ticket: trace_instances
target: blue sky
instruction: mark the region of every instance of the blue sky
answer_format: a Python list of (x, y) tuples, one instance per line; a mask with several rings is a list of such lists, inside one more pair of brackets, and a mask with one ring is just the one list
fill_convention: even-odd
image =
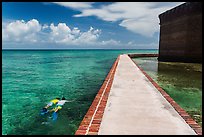
[(178, 5), (182, 4), (182, 2), (55, 2), (2, 2), (2, 29), (3, 49), (9, 48), (14, 49), (12, 48), (37, 49), (80, 49), (80, 48), (87, 49), (128, 49), (158, 49), (159, 45), (159, 22), (158, 15)]

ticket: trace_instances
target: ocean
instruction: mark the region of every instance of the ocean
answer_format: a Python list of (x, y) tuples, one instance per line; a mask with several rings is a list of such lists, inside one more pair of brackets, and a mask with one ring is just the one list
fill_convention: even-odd
[[(74, 134), (101, 86), (112, 65), (119, 54), (130, 53), (158, 53), (158, 50), (3, 50), (2, 53), (2, 134), (5, 135), (72, 135)], [(57, 121), (53, 122), (51, 119), (51, 114), (43, 116), (40, 115), (40, 109), (44, 107), (48, 102), (57, 97), (61, 98), (63, 97), (73, 102), (66, 103), (59, 112)]]

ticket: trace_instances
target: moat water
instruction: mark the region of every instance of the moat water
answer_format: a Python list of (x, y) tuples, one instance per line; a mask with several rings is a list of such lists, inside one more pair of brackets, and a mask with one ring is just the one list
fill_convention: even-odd
[(202, 73), (202, 64), (190, 63), (167, 62), (159, 62), (156, 57), (144, 57), (140, 58), (133, 58), (134, 61), (150, 76), (178, 103), (183, 109), (187, 111), (191, 116), (195, 120), (202, 126)]

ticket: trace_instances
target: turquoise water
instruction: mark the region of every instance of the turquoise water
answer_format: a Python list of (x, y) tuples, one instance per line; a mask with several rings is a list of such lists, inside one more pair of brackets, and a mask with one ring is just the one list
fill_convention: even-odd
[[(158, 50), (66, 50), (62, 51), (58, 50), (44, 51), (20, 51), (2, 51), (2, 134), (29, 135), (70, 135), (74, 134), (101, 86), (112, 65), (119, 54), (126, 53), (158, 53)], [(62, 110), (59, 111), (58, 119), (56, 122), (52, 122), (49, 116), (39, 116), (39, 110), (46, 105), (48, 101), (56, 97), (60, 97), (64, 96), (68, 100), (74, 100), (73, 102), (67, 103), (63, 106)]]
[(192, 63), (167, 62), (158, 62), (157, 58), (155, 57), (147, 57), (149, 58), (143, 57), (145, 58), (133, 58), (141, 68), (143, 68), (145, 72), (149, 75), (167, 92), (183, 109), (187, 111), (196, 122), (202, 126), (202, 64)]

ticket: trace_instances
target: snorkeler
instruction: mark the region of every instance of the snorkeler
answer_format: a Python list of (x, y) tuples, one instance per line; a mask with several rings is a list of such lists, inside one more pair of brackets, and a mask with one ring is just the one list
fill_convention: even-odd
[(55, 121), (56, 120), (58, 116), (57, 117), (57, 112), (62, 109), (62, 106), (67, 102), (71, 102), (73, 101), (68, 101), (64, 98), (66, 97), (62, 97), (62, 99), (58, 101), (57, 105), (55, 105), (57, 106), (48, 112), (50, 112), (54, 111), (52, 115), (53, 121)]
[(61, 98), (56, 98), (52, 100), (41, 110), (42, 112), (42, 114), (47, 113), (50, 111), (46, 110), (53, 105), (58, 103), (60, 99)]
[(66, 97), (62, 97), (62, 99), (58, 101), (56, 107), (49, 111), (50, 112), (55, 111), (56, 112), (61, 109), (62, 109), (62, 106), (67, 102), (71, 102), (73, 101), (68, 101), (64, 98)]

